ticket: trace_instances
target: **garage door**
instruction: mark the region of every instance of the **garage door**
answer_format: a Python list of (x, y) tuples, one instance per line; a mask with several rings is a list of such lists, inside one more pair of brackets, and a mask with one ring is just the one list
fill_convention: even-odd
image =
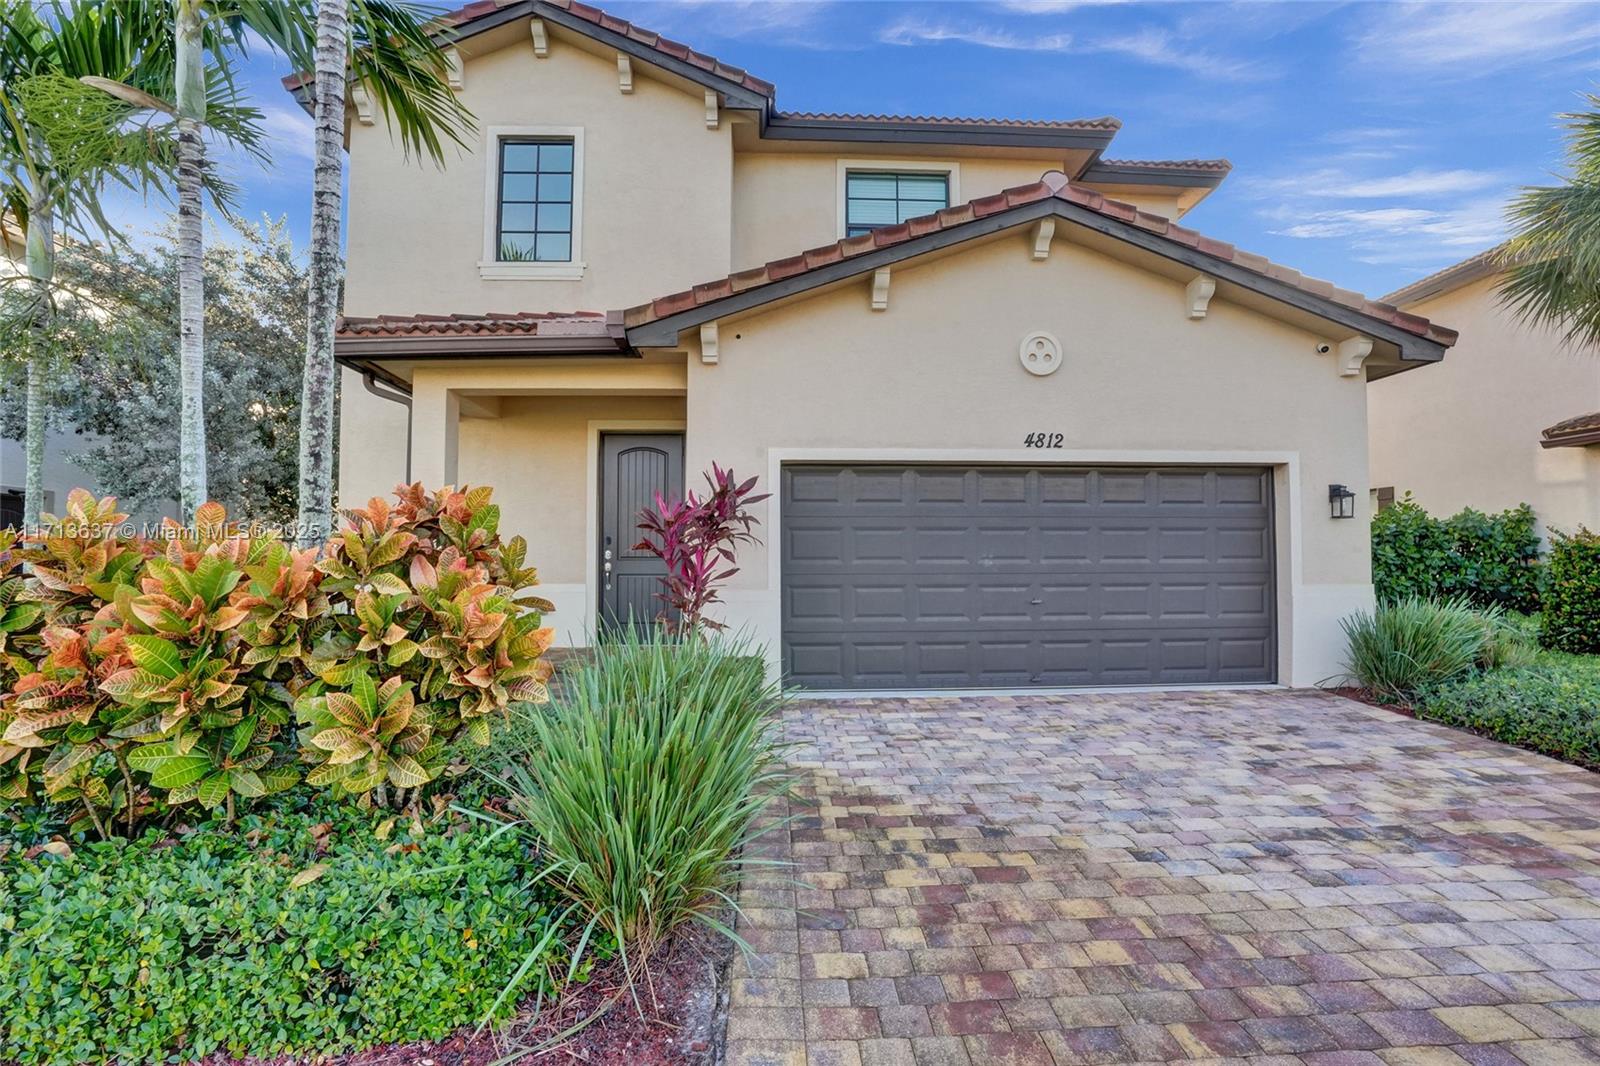
[(812, 689), (1076, 686), (1267, 682), (1275, 677), (1271, 478), (1262, 468), (1011, 467), (862, 464), (785, 466), (781, 486), (782, 649), (791, 684)]

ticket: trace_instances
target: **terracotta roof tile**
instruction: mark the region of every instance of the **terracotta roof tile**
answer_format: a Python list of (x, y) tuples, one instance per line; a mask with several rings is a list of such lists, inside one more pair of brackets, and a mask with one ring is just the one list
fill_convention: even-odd
[(343, 337), (451, 335), (607, 336), (607, 314), (599, 312), (547, 313), (517, 312), (508, 313), (429, 315), (383, 315), (368, 317), (351, 316), (340, 318), (336, 326), (336, 335)]
[[(1051, 171), (1033, 184), (1012, 188), (900, 224), (878, 228), (865, 235), (850, 238), (734, 275), (734, 290), (741, 292), (953, 227), (1007, 210), (1053, 197), (1079, 205), (1104, 216), (1129, 223), (1195, 249), (1204, 254), (1307, 291), (1405, 331), (1447, 346), (1456, 343), (1456, 332), (1336, 286), (1217, 240), (1125, 203), (1108, 199), (1097, 191), (1071, 182), (1059, 171)], [(703, 286), (659, 299), (621, 313), (629, 327), (643, 325), (714, 300), (700, 295), (720, 288)]]
[(1101, 158), (1099, 165), (1157, 170), (1206, 170), (1224, 172), (1232, 171), (1232, 163), (1226, 159), (1143, 160)]
[[(769, 99), (774, 97), (776, 89), (772, 83), (678, 42), (674, 42), (595, 7), (572, 0), (547, 0), (547, 2), (599, 27), (624, 36), (637, 43), (681, 62), (685, 62), (724, 80), (733, 82)], [(438, 15), (434, 21), (443, 26), (453, 28), (463, 27), (475, 20), (495, 13), (513, 0), (475, 0), (475, 2)], [(310, 83), (314, 78), (309, 72), (298, 72), (281, 79), (290, 91)]]
[(1044, 129), (1118, 130), (1122, 125), (1120, 120), (1108, 116), (1090, 119), (1056, 120), (1032, 120), (1016, 119), (838, 113), (778, 112), (774, 117), (796, 121), (910, 123), (937, 125), (952, 125)]
[(1543, 430), (1541, 444), (1546, 448), (1600, 444), (1600, 412), (1591, 412), (1561, 421)]

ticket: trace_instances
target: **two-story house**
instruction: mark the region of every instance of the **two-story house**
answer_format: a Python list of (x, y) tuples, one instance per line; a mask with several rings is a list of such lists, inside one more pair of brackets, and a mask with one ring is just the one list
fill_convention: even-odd
[(348, 281), (336, 352), (343, 368), (340, 498), (359, 501), (405, 480), (495, 485), (506, 529), (525, 535), (568, 643), (588, 641), (596, 619), (655, 613), (656, 569), (636, 551), (635, 515), (658, 492), (679, 493), (714, 461), (760, 478), (773, 497), (758, 507), (763, 544), (743, 549), (721, 618), (760, 637), (793, 683), (819, 690), (1318, 682), (1339, 671), (1339, 618), (1370, 603), (1365, 381), (1439, 361), (1454, 333), (1175, 224), (1226, 177), (1226, 161), (1114, 161), (1104, 157), (1121, 123), (801, 114), (779, 110), (774, 85), (590, 7), (563, 0), (484, 1), (453, 14), (453, 86), (482, 126), (475, 150), (443, 169), (412, 163), (360, 94), (350, 102)]

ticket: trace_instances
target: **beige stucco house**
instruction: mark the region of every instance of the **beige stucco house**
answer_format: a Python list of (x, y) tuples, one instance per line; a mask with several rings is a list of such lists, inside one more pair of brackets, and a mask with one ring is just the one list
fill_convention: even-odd
[[(1110, 118), (1057, 122), (798, 114), (779, 110), (772, 84), (576, 2), (479, 2), (455, 14), (454, 86), (482, 126), (475, 149), (444, 169), (410, 163), (364, 99), (351, 102), (347, 310), (336, 343), (343, 370), (340, 495), (346, 502), (389, 491), (401, 479), (495, 485), (505, 528), (526, 535), (566, 642), (587, 642), (598, 618), (651, 611), (656, 571), (635, 551), (634, 516), (656, 490), (680, 492), (714, 461), (760, 478), (773, 497), (758, 507), (764, 544), (744, 549), (720, 615), (761, 639), (793, 683), (815, 689), (1316, 683), (1339, 671), (1338, 619), (1373, 600), (1367, 548), (1367, 382), (1439, 362), (1454, 333), (1175, 224), (1226, 176), (1225, 161), (1113, 162), (1104, 155), (1121, 124)], [(1332, 485), (1354, 491), (1352, 521), (1330, 517)]]
[(1583, 525), (1600, 529), (1600, 352), (1567, 345), (1555, 330), (1527, 325), (1496, 294), (1504, 277), (1498, 248), (1473, 256), (1383, 298), (1415, 314), (1450, 321), (1461, 333), (1447, 363), (1420, 377), (1386, 379), (1369, 385), (1372, 491), (1386, 501), (1409, 492), (1433, 514), (1452, 514), (1466, 507), (1493, 512), (1528, 502), (1543, 525), (1569, 531)]

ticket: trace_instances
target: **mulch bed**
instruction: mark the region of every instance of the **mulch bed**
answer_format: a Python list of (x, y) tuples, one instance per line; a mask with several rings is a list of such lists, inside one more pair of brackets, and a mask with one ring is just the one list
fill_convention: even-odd
[[(387, 1046), (315, 1060), (293, 1055), (267, 1059), (212, 1056), (202, 1060), (203, 1066), (298, 1066), (312, 1060), (328, 1066), (486, 1066), (508, 1060), (556, 1066), (625, 1063), (629, 1066), (704, 1066), (714, 1061), (726, 1020), (724, 977), (734, 945), (724, 937), (698, 927), (690, 927), (674, 935), (648, 964), (648, 977), (637, 980), (638, 1009), (625, 986), (620, 962), (611, 963), (535, 1015), (532, 1002), (500, 1032), (479, 1034), (467, 1027), (441, 1041)], [(571, 1037), (550, 1047), (536, 1050), (600, 1010), (605, 1012)]]
[(1414, 709), (1407, 706), (1385, 702), (1370, 690), (1359, 687), (1334, 687), (1326, 690), (1349, 699), (1408, 718), (1416, 718)]

